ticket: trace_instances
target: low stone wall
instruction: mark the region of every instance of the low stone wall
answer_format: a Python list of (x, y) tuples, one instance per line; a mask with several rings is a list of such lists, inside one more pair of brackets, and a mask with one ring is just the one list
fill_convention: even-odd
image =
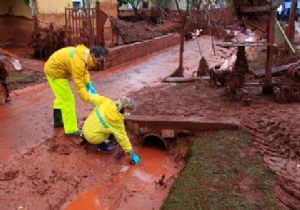
[(104, 69), (107, 68), (115, 66), (123, 63), (128, 62), (133, 60), (147, 55), (160, 50), (179, 44), (180, 39), (179, 35), (175, 34), (171, 34), (159, 37), (149, 40), (147, 40), (143, 42), (139, 42), (127, 45), (125, 45), (109, 49), (110, 54), (108, 56), (104, 65)]

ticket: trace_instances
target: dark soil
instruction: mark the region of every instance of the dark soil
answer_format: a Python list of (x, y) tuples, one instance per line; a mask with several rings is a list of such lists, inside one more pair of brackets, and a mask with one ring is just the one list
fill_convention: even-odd
[(32, 59), (22, 58), (20, 61), (22, 65), (22, 70), (18, 71), (8, 71), (9, 75), (7, 81), (9, 88), (9, 90), (14, 90), (21, 89), (28, 86), (32, 86), (33, 85), (42, 83), (46, 81), (46, 78), (43, 70), (44, 66), (44, 62), (42, 61)]
[(151, 25), (146, 22), (147, 21), (131, 22), (125, 21), (112, 17), (110, 17), (111, 22), (113, 27), (113, 29), (122, 39), (125, 44), (136, 42), (139, 42), (154, 38), (160, 36), (164, 35), (170, 32), (170, 29), (168, 29), (162, 25)]

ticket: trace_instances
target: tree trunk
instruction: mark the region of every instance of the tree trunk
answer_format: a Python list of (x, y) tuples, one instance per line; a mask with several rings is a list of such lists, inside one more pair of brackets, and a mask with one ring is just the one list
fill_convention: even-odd
[(292, 0), (291, 3), (290, 13), (288, 27), (288, 34), (287, 34), (290, 41), (292, 43), (294, 42), (295, 32), (295, 22), (297, 14), (297, 0)]
[(184, 44), (184, 27), (185, 29), (184, 25), (185, 25), (184, 23), (181, 29), (180, 38), (180, 47), (179, 60), (178, 75), (179, 76), (183, 76), (183, 60)]
[(184, 71), (183, 64), (183, 59), (184, 45), (184, 41), (185, 23), (183, 23), (180, 30), (180, 43), (179, 60), (179, 65), (177, 69), (169, 76), (172, 77), (183, 77), (183, 69)]
[(138, 9), (135, 7), (133, 7), (134, 13), (136, 18), (138, 15)]
[(89, 47), (91, 47), (93, 44), (93, 36), (92, 38), (91, 33), (92, 29), (91, 31), (92, 26), (90, 12), (90, 4), (89, 0), (85, 0), (83, 1), (83, 5), (85, 16), (85, 24), (86, 22), (85, 28), (86, 26), (85, 31), (85, 37), (83, 37), (87, 40), (85, 40), (85, 44)]
[(263, 93), (266, 95), (272, 94), (273, 93), (272, 80), (272, 74), (273, 58), (274, 48), (273, 44), (275, 43), (275, 28), (276, 10), (272, 10), (269, 14), (268, 33), (267, 42), (268, 44), (272, 44), (267, 47), (267, 58), (265, 71), (266, 73), (263, 90)]

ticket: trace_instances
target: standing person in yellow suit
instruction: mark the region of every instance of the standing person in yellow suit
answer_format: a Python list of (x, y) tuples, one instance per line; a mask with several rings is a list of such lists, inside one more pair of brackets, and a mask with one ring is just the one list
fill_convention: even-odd
[(127, 97), (114, 101), (108, 98), (95, 94), (92, 99), (92, 103), (96, 105), (95, 109), (91, 112), (85, 121), (82, 129), (84, 137), (89, 144), (98, 144), (98, 151), (110, 151), (113, 149), (110, 145), (110, 141), (116, 141), (121, 147), (131, 158), (131, 162), (134, 164), (138, 164), (140, 160), (139, 156), (135, 153), (130, 142), (125, 129), (124, 120), (124, 114), (129, 113), (135, 109), (135, 103), (133, 99)]
[(53, 53), (45, 64), (44, 71), (50, 86), (55, 96), (54, 105), (54, 127), (64, 127), (64, 132), (71, 135), (82, 136), (82, 132), (78, 129), (75, 105), (75, 101), (68, 79), (71, 77), (74, 83), (75, 89), (82, 100), (89, 103), (92, 103), (91, 99), (96, 92), (90, 79), (88, 71), (89, 68), (93, 67), (104, 59), (105, 51), (101, 46), (94, 46), (89, 49), (83, 45), (79, 45), (76, 47), (65, 47)]

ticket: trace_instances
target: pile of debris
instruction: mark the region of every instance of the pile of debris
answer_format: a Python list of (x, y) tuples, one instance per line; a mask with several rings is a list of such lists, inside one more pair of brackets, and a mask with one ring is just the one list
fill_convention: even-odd
[(162, 25), (155, 25), (157, 26), (150, 25), (145, 21), (134, 22), (130, 22), (124, 21), (114, 17), (109, 17), (110, 20), (112, 25), (113, 30), (116, 35), (121, 40), (117, 40), (118, 44), (126, 44), (135, 42), (139, 42), (143, 41), (167, 34), (169, 32), (167, 28), (166, 28)]
[(1, 83), (0, 88), (0, 104), (5, 104), (8, 100), (9, 102), (9, 93), (7, 85), (6, 80), (8, 76), (8, 73), (5, 67), (4, 61), (0, 59), (0, 85)]
[(66, 41), (65, 40), (65, 32), (64, 28), (54, 29), (52, 22), (47, 28), (42, 28), (37, 25), (35, 30), (33, 31), (31, 41), (32, 39), (31, 46), (32, 46), (34, 50), (33, 57), (36, 58), (41, 59), (45, 59), (49, 57), (52, 53), (61, 48), (65, 46)]
[(0, 49), (0, 104), (4, 104), (10, 101), (9, 92), (7, 83), (7, 79), (9, 75), (8, 71), (14, 70), (18, 71), (22, 69), (22, 65), (20, 64), (19, 60), (14, 57), (16, 56), (7, 51), (1, 48)]
[(236, 100), (239, 94), (238, 93), (240, 89), (243, 85), (245, 81), (245, 77), (246, 73), (249, 73), (249, 68), (248, 61), (246, 57), (245, 47), (238, 47), (237, 56), (233, 69), (228, 76), (228, 92), (231, 98)]
[[(214, 85), (225, 86), (226, 86), (226, 92), (229, 96), (231, 100), (248, 100), (246, 95), (245, 94), (241, 89), (245, 81), (245, 77), (248, 72), (249, 74), (249, 68), (248, 61), (246, 55), (245, 46), (238, 46), (238, 49), (236, 55), (235, 54), (230, 57), (233, 61), (228, 61), (229, 65), (225, 65), (228, 67), (217, 66), (209, 71), (210, 77), (210, 84)], [(234, 63), (232, 67), (230, 63)]]
[(300, 65), (299, 63), (293, 66), (292, 66), (288, 69), (286, 73), (286, 77), (282, 79), (275, 89), (275, 100), (280, 103), (300, 102)]

